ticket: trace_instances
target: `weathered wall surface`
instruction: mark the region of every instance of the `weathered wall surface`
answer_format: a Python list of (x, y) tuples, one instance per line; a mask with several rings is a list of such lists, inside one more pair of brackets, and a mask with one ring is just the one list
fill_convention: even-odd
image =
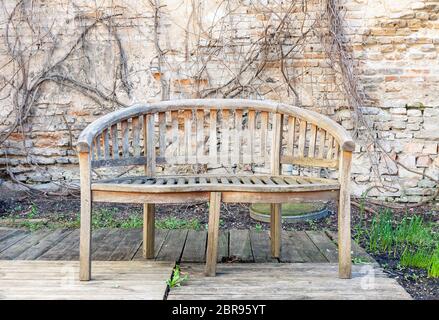
[[(319, 18), (326, 8), (326, 0), (307, 1), (307, 9), (301, 9), (302, 1), (291, 13), (287, 25), (277, 30), (289, 6), (273, 1), (214, 1), (160, 0), (158, 15), (149, 1), (114, 0), (113, 1), (36, 1), (34, 7), (25, 9), (32, 13), (32, 22), (39, 26), (38, 35), (24, 27), (7, 27), (8, 15), (12, 13), (15, 5), (6, 0), (0, 25), (0, 63), (2, 67), (0, 113), (4, 129), (12, 122), (17, 111), (13, 109), (14, 87), (8, 80), (21, 69), (11, 59), (11, 47), (27, 53), (26, 44), (32, 48), (28, 75), (30, 86), (47, 67), (62, 57), (73, 47), (73, 53), (52, 71), (86, 84), (79, 89), (71, 81), (67, 84), (61, 80), (44, 82), (28, 117), (0, 148), (0, 161), (3, 179), (10, 181), (7, 171), (19, 181), (41, 189), (48, 189), (74, 181), (79, 177), (74, 145), (79, 132), (92, 120), (124, 104), (190, 97), (246, 97), (278, 100), (317, 110), (332, 117), (353, 133), (355, 125), (340, 80), (324, 53), (318, 31), (325, 29)], [(362, 109), (376, 137), (390, 157), (402, 162), (407, 167), (437, 178), (439, 174), (438, 145), (439, 141), (439, 1), (342, 0), (348, 38), (353, 49), (360, 88), (364, 89), (367, 105)], [(372, 147), (365, 143), (359, 127), (353, 170), (353, 193), (359, 195), (381, 180), (397, 189), (371, 189), (368, 194), (382, 199), (405, 202), (419, 201), (422, 196), (430, 194), (435, 185), (431, 180), (397, 166), (381, 154), (375, 155)], [(80, 46), (74, 47), (81, 33), (96, 20), (112, 15), (105, 25), (98, 24), (79, 41)], [(276, 46), (279, 41), (286, 56), (280, 59)], [(90, 88), (99, 90), (104, 96), (97, 95)], [(21, 44), (16, 42), (17, 33), (21, 38)]]

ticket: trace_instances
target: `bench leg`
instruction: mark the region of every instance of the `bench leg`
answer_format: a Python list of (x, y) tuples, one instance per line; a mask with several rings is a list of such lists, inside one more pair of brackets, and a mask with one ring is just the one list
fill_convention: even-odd
[(350, 177), (349, 173), (351, 161), (351, 153), (342, 152), (340, 176), (341, 174), (338, 213), (338, 240), (339, 262), (339, 278), (346, 279), (351, 278), (351, 240), (350, 213), (351, 209), (350, 202), (350, 196), (349, 187)]
[(281, 211), (281, 204), (271, 204), (270, 227), (271, 249), (272, 258), (273, 257), (278, 258), (280, 257), (281, 243), (282, 222)]
[(80, 226), (80, 270), (79, 277), (81, 281), (89, 281), (91, 278), (91, 224), (92, 204), (91, 200), (90, 191), (81, 191), (81, 203)]
[(217, 251), (218, 245), (219, 223), (220, 216), (221, 192), (211, 192), (210, 195), (209, 216), (208, 227), (208, 237), (206, 258), (205, 275), (208, 276), (216, 276)]
[(144, 204), (144, 212), (143, 235), (143, 257), (149, 259), (153, 259), (155, 254), (154, 252), (155, 228), (155, 204)]

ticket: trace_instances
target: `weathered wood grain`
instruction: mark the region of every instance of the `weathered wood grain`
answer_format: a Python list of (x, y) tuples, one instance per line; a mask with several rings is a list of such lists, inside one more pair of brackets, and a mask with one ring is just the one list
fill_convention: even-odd
[(168, 233), (164, 242), (158, 253), (157, 252), (156, 260), (169, 261), (180, 261), (181, 256), (185, 245), (188, 230), (179, 229), (181, 230), (174, 230)]
[(250, 243), (250, 239), (249, 230), (239, 230), (233, 229), (229, 231), (229, 254), (231, 259), (235, 260), (242, 262), (250, 262), (254, 260)]
[(205, 262), (206, 250), (207, 233), (205, 231), (201, 231), (189, 230), (181, 259), (181, 262)]
[(5, 259), (7, 260), (16, 258), (18, 256), (24, 252), (31, 247), (38, 244), (42, 239), (50, 234), (51, 233), (47, 231), (43, 231), (39, 230), (41, 231), (34, 232), (30, 234), (26, 237), (17, 243), (4, 250), (0, 253), (0, 260)]
[[(410, 295), (393, 279), (389, 278), (381, 269), (373, 265), (353, 266), (353, 279), (337, 279), (338, 268), (337, 264), (324, 263), (302, 263), (298, 264), (290, 263), (281, 264), (277, 263), (255, 263), (253, 264), (219, 264), (217, 277), (205, 278), (202, 273), (202, 267), (198, 264), (185, 264), (181, 266), (182, 270), (190, 275), (189, 279), (185, 285), (171, 290), (168, 295), (168, 300), (201, 299), (217, 300), (224, 299), (240, 299), (247, 300), (260, 299), (264, 300), (271, 299), (283, 300), (298, 299), (372, 299), (376, 300), (411, 299)], [(372, 284), (370, 274), (375, 276)]]
[(304, 262), (329, 262), (325, 257), (311, 240), (305, 232), (306, 231), (286, 231), (285, 233), (289, 238), (289, 242), (296, 247), (299, 252), (300, 256), (303, 258)]
[(27, 237), (29, 234), (29, 232), (27, 232), (20, 230), (15, 230), (12, 232), (8, 233), (4, 236), (3, 237), (0, 242), (0, 253)]
[(330, 263), (334, 263), (338, 262), (338, 251), (337, 247), (328, 236), (324, 232), (320, 231), (306, 231), (306, 233), (311, 240), (320, 251)]
[(62, 229), (57, 229), (51, 232), (37, 243), (34, 244), (19, 255), (14, 259), (21, 260), (34, 260), (39, 258), (43, 254), (49, 250), (54, 246), (59, 243), (72, 232), (72, 230)]
[(166, 291), (166, 281), (171, 273), (174, 264), (155, 261), (125, 261), (121, 262), (115, 261), (93, 262), (93, 277), (91, 282), (78, 282), (79, 263), (75, 261), (10, 261), (0, 261), (0, 299), (49, 300), (67, 299), (92, 300), (122, 300), (126, 299), (133, 300), (162, 300)]
[(273, 258), (272, 257), (270, 243), (270, 237), (268, 231), (260, 231), (250, 230), (250, 241), (254, 262), (258, 263), (265, 262), (277, 262), (277, 259)]

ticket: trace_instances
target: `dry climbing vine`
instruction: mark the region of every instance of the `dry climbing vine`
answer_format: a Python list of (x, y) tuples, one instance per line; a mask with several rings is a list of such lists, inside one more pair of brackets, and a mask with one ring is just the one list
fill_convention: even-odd
[[(146, 4), (152, 12), (152, 47), (155, 53), (149, 64), (150, 72), (159, 76), (161, 100), (190, 96), (198, 98), (216, 97), (229, 98), (239, 97), (264, 98), (283, 100), (304, 107), (311, 107), (299, 89), (309, 82), (312, 89), (319, 86), (311, 68), (295, 63), (303, 60), (311, 45), (322, 48), (331, 71), (322, 77), (336, 76), (336, 84), (344, 93), (346, 104), (351, 110), (355, 128), (354, 133), (370, 160), (376, 182), (368, 189), (391, 190), (395, 188), (381, 180), (379, 164), (391, 162), (408, 171), (419, 174), (438, 183), (438, 179), (408, 168), (384, 151), (373, 123), (362, 113), (367, 101), (358, 79), (356, 66), (345, 30), (343, 8), (340, 0), (321, 0), (313, 4), (313, 11), (308, 6), (307, 1), (300, 0), (284, 1), (241, 1), (224, 0), (216, 2), (216, 6), (206, 9), (207, 1), (189, 0), (190, 8), (184, 28), (185, 39), (183, 49), (177, 56), (184, 56), (184, 63), (177, 62), (175, 52), (179, 48), (167, 47), (163, 38), (167, 37), (165, 25), (172, 13), (165, 0), (147, 0)], [(128, 18), (122, 13), (113, 13), (97, 8), (91, 14), (78, 8), (74, 19), (79, 28), (75, 40), (69, 46), (61, 48), (62, 36), (62, 26), (57, 33), (54, 26), (41, 27), (39, 11), (39, 1), (20, 0), (9, 13), (5, 0), (0, 1), (6, 14), (6, 46), (10, 60), (1, 69), (12, 66), (6, 76), (1, 76), (0, 95), (1, 100), (11, 98), (12, 108), (0, 125), (0, 145), (6, 141), (13, 132), (20, 132), (27, 137), (26, 125), (32, 110), (38, 102), (49, 82), (79, 93), (90, 99), (101, 108), (125, 107), (130, 101), (133, 86), (129, 78), (128, 58), (119, 36), (118, 18)], [(87, 71), (72, 76), (71, 69), (87, 69), (89, 57), (87, 53), (91, 34), (99, 28), (105, 28), (115, 45), (114, 51), (116, 55), (112, 88), (100, 86), (89, 79)], [(241, 27), (240, 13), (246, 9), (259, 19), (256, 33), (238, 34)], [(313, 95), (312, 104), (324, 112), (328, 108), (332, 108), (325, 93)], [(31, 62), (42, 55), (40, 70), (32, 70)], [(207, 10), (213, 15), (208, 25), (203, 18)], [(439, 189), (432, 195), (417, 206), (437, 198)], [(191, 79), (190, 87), (183, 85), (178, 79)], [(30, 34), (31, 42), (23, 40), (23, 34)], [(19, 183), (7, 166), (6, 172)], [(70, 189), (75, 191), (75, 186), (64, 183)], [(30, 162), (38, 171), (39, 165)]]

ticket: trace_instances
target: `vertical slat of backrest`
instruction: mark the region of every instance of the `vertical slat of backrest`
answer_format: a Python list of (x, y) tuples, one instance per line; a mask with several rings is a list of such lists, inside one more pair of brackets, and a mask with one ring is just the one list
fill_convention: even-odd
[(318, 157), (319, 159), (323, 159), (325, 147), (326, 133), (327, 132), (322, 129), (319, 129), (319, 146)]
[(154, 114), (147, 114), (144, 118), (144, 130), (145, 152), (146, 159), (145, 172), (146, 176), (155, 176), (156, 158), (155, 145), (154, 132), (155, 128), (154, 121)]
[(121, 126), (122, 144), (122, 153), (124, 158), (128, 158), (129, 156), (129, 133), (128, 120), (124, 120), (121, 122)]
[(99, 160), (102, 158), (102, 134), (100, 134), (96, 136), (95, 144), (96, 148), (96, 159)]
[(230, 111), (226, 109), (222, 110), (221, 126), (220, 153), (220, 163), (223, 164), (228, 165), (230, 162), (230, 136), (229, 127)]
[(300, 120), (300, 124), (298, 142), (298, 155), (296, 155), (300, 158), (303, 158), (305, 155), (305, 146), (306, 138), (307, 122), (303, 120)]
[(334, 141), (334, 152), (333, 159), (338, 160), (339, 158), (340, 148), (338, 143), (336, 142), (338, 141)]
[(111, 131), (112, 147), (112, 151), (113, 159), (119, 159), (119, 148), (118, 131), (117, 124), (115, 124), (111, 126)]
[(195, 160), (193, 156), (192, 139), (192, 114), (193, 114), (192, 110), (185, 110), (184, 113), (184, 158), (187, 164), (188, 163), (195, 163)]
[(200, 163), (205, 163), (204, 150), (204, 110), (196, 110), (196, 148), (197, 162)]
[(254, 110), (249, 110), (248, 115), (248, 130), (249, 138), (247, 142), (248, 143), (247, 148), (248, 146), (248, 153), (250, 157), (249, 162), (250, 160), (250, 164), (255, 162), (255, 146), (254, 148), (255, 142), (254, 144), (255, 138), (255, 126), (256, 114)]
[(166, 119), (166, 113), (161, 111), (158, 115), (158, 119), (159, 123), (158, 122), (159, 128), (159, 156), (161, 157), (165, 157), (166, 145)]
[(96, 145), (97, 137), (94, 137), (91, 148), (91, 157), (93, 161), (96, 160), (96, 156), (97, 150)]
[(294, 154), (294, 147), (296, 131), (296, 118), (292, 116), (288, 116), (288, 123), (287, 136), (287, 140), (286, 155), (289, 156), (293, 156)]
[(261, 117), (260, 138), (261, 155), (262, 159), (261, 160), (265, 165), (266, 166), (269, 162), (269, 160), (267, 156), (268, 152), (267, 151), (267, 143), (268, 123), (268, 112), (261, 112), (260, 117)]
[(330, 136), (328, 140), (328, 153), (327, 151), (326, 159), (331, 160), (329, 159), (333, 159), (334, 145), (334, 137), (332, 136)]
[(315, 150), (317, 135), (317, 129), (316, 125), (312, 124), (311, 126), (310, 135), (308, 157), (315, 157)]
[(140, 148), (141, 150), (140, 141), (141, 121), (140, 117), (136, 117), (132, 118), (132, 138), (133, 156), (135, 157), (139, 157), (140, 155)]
[(171, 128), (172, 136), (172, 140), (171, 138), (172, 144), (172, 150), (169, 163), (178, 163), (179, 161), (180, 152), (179, 151), (180, 147), (178, 121), (178, 111), (171, 111), (171, 124), (172, 130)]
[(104, 158), (108, 160), (111, 159), (110, 148), (110, 143), (109, 130), (108, 128), (104, 130), (103, 135), (104, 153)]
[(282, 136), (282, 131), (283, 115), (277, 113), (273, 115), (272, 138), (271, 162), (271, 175), (279, 175), (281, 167), (280, 162), (280, 156)]
[(234, 163), (238, 164), (242, 163), (242, 128), (243, 122), (242, 124), (243, 116), (243, 111), (239, 109), (238, 109), (236, 110), (235, 110), (234, 137), (233, 158)]
[(218, 160), (217, 159), (217, 110), (210, 109), (210, 120), (209, 124), (210, 128), (209, 133), (209, 162), (213, 164), (216, 164)]

